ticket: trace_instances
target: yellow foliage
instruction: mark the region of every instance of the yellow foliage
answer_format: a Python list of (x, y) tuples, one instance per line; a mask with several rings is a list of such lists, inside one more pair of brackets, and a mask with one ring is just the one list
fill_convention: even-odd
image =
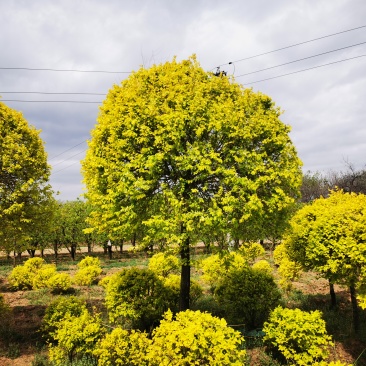
[(49, 345), (49, 357), (57, 366), (61, 366), (65, 364), (65, 359), (71, 362), (76, 358), (86, 355), (92, 355), (95, 346), (103, 335), (105, 331), (101, 323), (101, 319), (98, 315), (94, 316), (90, 315), (88, 311), (84, 310), (80, 316), (74, 317), (67, 314), (64, 319), (57, 323), (54, 335), (54, 340), (58, 343)]
[(148, 268), (160, 277), (165, 277), (170, 274), (177, 273), (179, 273), (179, 260), (176, 256), (169, 254), (160, 252), (153, 255), (150, 259), (148, 264)]
[(246, 357), (246, 352), (243, 348), (244, 340), (240, 333), (227, 326), (226, 321), (212, 316), (211, 314), (187, 310), (188, 311), (178, 313), (174, 320), (172, 314), (169, 310), (165, 315), (159, 326), (154, 330), (152, 343), (148, 353), (149, 365), (154, 366), (165, 366), (172, 365), (176, 366), (197, 365), (205, 364), (213, 366), (240, 366), (244, 364)]
[(267, 260), (259, 260), (259, 261), (253, 264), (252, 267), (255, 270), (262, 271), (270, 275), (272, 274), (272, 268), (270, 264)]
[(148, 366), (147, 355), (148, 348), (151, 342), (146, 333), (135, 330), (128, 331), (119, 327), (114, 329), (113, 329), (111, 333), (106, 335), (97, 345), (93, 353), (98, 359), (98, 366), (127, 366), (125, 365), (134, 366)]
[(327, 359), (329, 355), (329, 347), (333, 345), (331, 338), (327, 333), (325, 324), (320, 311), (305, 312), (298, 309), (287, 309), (280, 306), (273, 310), (268, 321), (264, 325), (263, 330), (265, 333), (264, 340), (267, 346), (280, 352), (286, 359), (289, 364), (295, 364), (301, 366), (312, 365), (317, 361), (321, 361)]

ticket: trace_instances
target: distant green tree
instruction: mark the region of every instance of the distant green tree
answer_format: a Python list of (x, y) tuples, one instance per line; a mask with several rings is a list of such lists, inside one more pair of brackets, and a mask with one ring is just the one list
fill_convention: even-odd
[(121, 85), (112, 88), (103, 104), (82, 168), (87, 189), (87, 198), (95, 208), (91, 215), (90, 223), (96, 230), (109, 232), (119, 237), (130, 237), (136, 233), (140, 234), (142, 246), (149, 246), (153, 243), (160, 243), (177, 249), (181, 259), (181, 310), (189, 309), (190, 277), (190, 247), (199, 241), (209, 232), (223, 238), (241, 239), (246, 228), (253, 228), (251, 236), (258, 236), (256, 230), (263, 227), (264, 221), (292, 204), (298, 196), (301, 181), (300, 162), (289, 136), (290, 128), (279, 120), (281, 111), (268, 96), (244, 88), (229, 78), (204, 71), (193, 57), (181, 62), (174, 61), (133, 72)]
[(73, 201), (68, 201), (60, 203), (59, 229), (60, 239), (61, 242), (66, 248), (69, 252), (73, 260), (75, 260), (76, 251), (78, 247), (82, 244), (86, 243), (87, 239), (87, 234), (84, 233), (84, 231), (87, 227), (86, 220), (88, 212), (87, 205), (84, 201), (78, 199)]

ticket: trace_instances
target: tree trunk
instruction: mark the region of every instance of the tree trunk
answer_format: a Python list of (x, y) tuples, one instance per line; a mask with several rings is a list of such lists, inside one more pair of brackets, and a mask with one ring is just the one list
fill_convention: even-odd
[(121, 255), (123, 252), (123, 250), (124, 240), (123, 238), (120, 242), (119, 248)]
[(184, 311), (190, 308), (190, 253), (189, 238), (186, 238), (180, 250), (180, 255), (182, 263), (181, 272), (180, 294), (179, 311)]
[(356, 334), (359, 332), (359, 311), (356, 296), (356, 290), (354, 285), (352, 285), (349, 287), (351, 298), (352, 309), (353, 315), (353, 320), (354, 330)]
[(92, 252), (91, 244), (89, 241), (87, 244), (87, 249), (89, 256)]
[(134, 249), (136, 245), (136, 233), (134, 233), (132, 240), (132, 245)]
[(76, 249), (76, 244), (71, 244), (70, 253), (72, 260), (75, 261)]
[(58, 257), (58, 243), (56, 242), (55, 241), (53, 247), (54, 245), (55, 264), (56, 263), (57, 265)]
[(41, 257), (44, 258), (44, 248), (41, 248), (40, 253), (41, 251)]
[(335, 308), (337, 304), (336, 298), (336, 294), (334, 288), (334, 284), (329, 281), (329, 285), (331, 301), (331, 308)]
[(30, 258), (34, 258), (35, 254), (35, 249), (29, 249), (27, 250), (30, 256)]

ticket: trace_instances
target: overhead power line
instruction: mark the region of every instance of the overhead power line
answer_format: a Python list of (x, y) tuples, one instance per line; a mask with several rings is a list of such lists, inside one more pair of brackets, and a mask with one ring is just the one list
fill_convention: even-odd
[(364, 28), (366, 28), (366, 24), (361, 26), (357, 27), (330, 34), (319, 37), (305, 41), (290, 45), (286, 46), (276, 49), (262, 53), (247, 57), (219, 65), (215, 66), (214, 68), (228, 65), (251, 59), (262, 56), (280, 51), (291, 48), (301, 45), (317, 41), (323, 39), (335, 36), (341, 34), (353, 31)]
[(71, 69), (64, 69), (44, 68), (39, 68), (19, 67), (0, 67), (0, 70), (15, 70), (36, 71), (41, 71), (62, 72), (68, 72), (89, 73), (96, 73), (117, 74), (129, 74), (132, 72), (130, 71), (118, 71), (98, 70), (91, 70)]
[(81, 151), (80, 151), (77, 153), (61, 161), (51, 165), (53, 166), (54, 167), (67, 161), (78, 155), (82, 154), (82, 153), (86, 152), (86, 149), (85, 149)]
[[(353, 31), (364, 28), (366, 28), (366, 24), (361, 26), (326, 35), (312, 39), (286, 46), (276, 49), (262, 53), (243, 58), (219, 65), (214, 68), (219, 67), (251, 59), (269, 54), (301, 45), (308, 43), (314, 42), (319, 40), (331, 37), (341, 34)], [(89, 73), (95, 73), (118, 74), (130, 74), (132, 71), (123, 71), (101, 70), (94, 70), (72, 69), (43, 68), (19, 67), (0, 67), (0, 70), (14, 70), (37, 71), (64, 72)]]
[(60, 156), (69, 151), (85, 143), (88, 140), (83, 140), (83, 141), (75, 145), (70, 148), (69, 148), (66, 150), (65, 150), (58, 154), (48, 159), (49, 161), (55, 159), (55, 158)]
[[(335, 64), (344, 62), (359, 58), (365, 57), (366, 55), (366, 54), (362, 54), (364, 55), (361, 55), (332, 62), (321, 65), (315, 66), (308, 68), (288, 73), (279, 75), (272, 77), (267, 78), (244, 83), (245, 85), (249, 85), (261, 82), (279, 78), (290, 75), (300, 73), (314, 69), (329, 66)], [(1, 101), (5, 101), (7, 102), (11, 101), (16, 102), (41, 103), (80, 103), (101, 104), (102, 102), (103, 101), (98, 102), (78, 101), (67, 101), (53, 100), (55, 101), (49, 100), (39, 100), (35, 101), (25, 100), (4, 100), (0, 99)]]
[(354, 47), (361, 45), (366, 44), (366, 41), (360, 43), (336, 49), (310, 56), (291, 61), (277, 65), (261, 69), (243, 74), (234, 77), (236, 78), (252, 74), (257, 73), (275, 68), (283, 66), (302, 61), (313, 58), (318, 57), (322, 55), (328, 54), (342, 50)]
[(0, 101), (7, 102), (16, 102), (35, 103), (65, 103), (84, 104), (100, 104), (103, 102), (101, 101), (86, 101), (58, 100), (28, 100), (8, 99), (0, 99)]
[(80, 92), (48, 92), (28, 91), (19, 91), (21, 92), (15, 91), (0, 91), (0, 95), (3, 94), (29, 94), (48, 95), (89, 95), (104, 96), (107, 94), (105, 93), (100, 93)]
[(246, 82), (243, 84), (247, 85), (250, 85), (261, 82), (279, 78), (286, 76), (295, 74), (311, 70), (339, 63), (349, 61), (354, 59), (361, 58), (366, 56), (366, 54), (362, 54), (364, 55), (361, 55), (345, 59), (332, 62), (325, 64), (312, 67), (296, 71), (280, 75), (263, 79), (250, 82)]
[(56, 171), (51, 173), (51, 175), (57, 174), (58, 173), (69, 168), (74, 165), (80, 162), (79, 161), (79, 160), (67, 166)]

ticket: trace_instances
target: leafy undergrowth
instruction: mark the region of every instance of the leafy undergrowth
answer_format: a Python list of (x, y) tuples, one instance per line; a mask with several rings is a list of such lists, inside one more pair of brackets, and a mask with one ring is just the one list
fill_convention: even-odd
[[(0, 261), (0, 292), (12, 310), (9, 320), (9, 327), (0, 330), (0, 366), (24, 366), (32, 365), (37, 366), (46, 365), (46, 345), (39, 330), (47, 306), (56, 296), (44, 289), (29, 291), (11, 291), (6, 277), (12, 268), (3, 257)], [(333, 337), (335, 344), (331, 351), (331, 360), (339, 360), (352, 364), (357, 360), (357, 366), (366, 365), (366, 311), (360, 311), (360, 333), (356, 336), (352, 329), (352, 314), (348, 290), (339, 286), (335, 287), (338, 303), (336, 309), (331, 309), (328, 282), (319, 278), (313, 273), (304, 273), (298, 281), (294, 283), (294, 289), (288, 293), (284, 295), (284, 305), (291, 308), (299, 308), (306, 311), (318, 309), (323, 312), (323, 317), (327, 325), (327, 331)], [(146, 267), (147, 263), (146, 254), (129, 254), (123, 257), (115, 255), (115, 259), (110, 260), (101, 253), (99, 256), (103, 270), (103, 275), (115, 273), (123, 267)], [(248, 351), (248, 364), (252, 366), (279, 366), (279, 363), (266, 354), (261, 338), (254, 335), (247, 335), (246, 339)], [(103, 301), (105, 293), (103, 287), (96, 285), (91, 286), (73, 286), (73, 295), (83, 297), (91, 308), (93, 307), (102, 312), (105, 311)], [(60, 257), (57, 265), (58, 269), (71, 274), (75, 272), (75, 263), (70, 261), (67, 256)], [(210, 309), (210, 295), (200, 301), (202, 303), (207, 302), (207, 308)], [(199, 278), (198, 273), (193, 273), (194, 278)], [(52, 262), (52, 256), (45, 261)]]

